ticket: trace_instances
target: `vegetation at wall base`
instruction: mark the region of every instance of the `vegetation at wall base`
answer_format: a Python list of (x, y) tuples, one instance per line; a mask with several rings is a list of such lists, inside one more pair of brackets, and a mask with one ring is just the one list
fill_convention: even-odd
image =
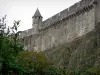
[[(100, 67), (88, 67), (76, 69), (70, 69), (65, 67), (63, 68), (62, 66), (62, 68), (58, 66), (56, 66), (56, 63), (50, 59), (46, 57), (44, 52), (34, 52), (34, 50), (27, 51), (23, 50), (23, 44), (20, 42), (23, 42), (19, 39), (18, 34), (19, 36), (19, 32), (17, 31), (19, 26), (20, 21), (14, 21), (14, 23), (13, 27), (7, 27), (5, 22), (6, 16), (1, 19), (0, 20), (0, 75), (100, 75)], [(64, 67), (66, 64), (67, 63), (64, 63)], [(86, 56), (85, 52), (84, 55), (85, 56)], [(94, 51), (93, 49), (92, 51)]]

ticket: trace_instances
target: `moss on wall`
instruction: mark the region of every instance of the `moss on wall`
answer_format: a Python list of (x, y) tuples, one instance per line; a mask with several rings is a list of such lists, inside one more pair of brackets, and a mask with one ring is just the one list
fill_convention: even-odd
[(100, 33), (99, 35), (100, 31), (99, 28), (100, 28), (98, 24), (98, 27), (97, 27), (92, 31), (81, 37), (76, 38), (75, 40), (69, 43), (66, 43), (62, 45), (56, 46), (58, 47), (52, 47), (54, 48), (45, 51), (48, 57), (48, 58), (53, 59), (56, 63), (56, 65), (62, 67), (73, 70), (80, 69), (84, 69), (84, 70), (94, 67), (100, 67)]

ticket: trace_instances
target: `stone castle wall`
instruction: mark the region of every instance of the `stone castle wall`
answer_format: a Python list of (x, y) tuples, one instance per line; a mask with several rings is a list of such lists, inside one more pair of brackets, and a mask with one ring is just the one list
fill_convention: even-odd
[(75, 17), (71, 18), (71, 20), (66, 20), (61, 22), (57, 24), (54, 25), (56, 26), (53, 26), (48, 29), (43, 30), (42, 35), (43, 33), (41, 40), (42, 38), (42, 42), (41, 46), (42, 44), (41, 48), (42, 47), (41, 49), (45, 50), (54, 47), (52, 46), (57, 46), (57, 45), (65, 43), (70, 42), (76, 38), (86, 34), (87, 33), (91, 31), (95, 28), (95, 16), (94, 11), (95, 9), (94, 8), (90, 10), (79, 15)]
[(86, 34), (91, 31), (95, 28), (95, 22), (96, 18), (95, 13), (96, 9), (95, 6), (94, 6), (96, 2), (95, 1), (97, 0), (81, 0), (81, 1), (68, 8), (61, 12), (42, 22), (42, 26), (41, 27), (43, 28), (39, 29), (39, 32), (38, 33), (34, 33), (34, 29), (30, 29), (25, 31), (24, 30), (21, 37), (24, 38), (24, 41), (26, 49), (30, 50), (34, 49), (41, 50), (39, 49), (43, 50), (46, 50), (53, 47), (54, 46), (55, 46), (65, 43), (70, 42), (76, 38)]

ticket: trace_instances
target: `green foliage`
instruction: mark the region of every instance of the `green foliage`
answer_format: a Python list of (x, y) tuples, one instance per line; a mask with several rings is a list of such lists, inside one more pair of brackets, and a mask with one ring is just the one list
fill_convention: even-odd
[(48, 59), (46, 59), (45, 54), (42, 52), (37, 52), (39, 53), (32, 51), (22, 51), (21, 53), (20, 51), (17, 57), (19, 59), (16, 60), (16, 64), (20, 65), (21, 70), (20, 68), (19, 73), (26, 74), (31, 74), (29, 75), (34, 74), (40, 74), (44, 73), (43, 70), (47, 65), (52, 65), (52, 62), (48, 62)]
[[(2, 75), (6, 75), (10, 72), (8, 71), (14, 71), (15, 67), (14, 60), (18, 59), (16, 57), (19, 51), (23, 50), (23, 47), (20, 41), (19, 40), (18, 36), (19, 32), (18, 33), (17, 29), (19, 26), (19, 22), (21, 21), (14, 21), (14, 24), (12, 28), (11, 26), (11, 28), (6, 26), (6, 21), (5, 23), (6, 16), (1, 19), (0, 20), (0, 58), (3, 60), (0, 60), (1, 67), (0, 68), (0, 73), (4, 74)], [(11, 31), (12, 29), (12, 33)]]
[(93, 74), (100, 75), (100, 67), (95, 67), (97, 68), (90, 68), (86, 71)]
[(45, 75), (66, 75), (66, 73), (64, 69), (56, 67), (57, 66), (51, 65), (46, 66), (43, 70), (44, 74)]
[(15, 68), (16, 71), (15, 72), (16, 74), (23, 75), (65, 75), (65, 71), (63, 69), (59, 68), (58, 69), (55, 65), (54, 67), (54, 62), (53, 62), (46, 58), (45, 54), (42, 52), (27, 51), (22, 51), (20, 52), (19, 52), (16, 60), (14, 60), (14, 63), (12, 60), (11, 66)]

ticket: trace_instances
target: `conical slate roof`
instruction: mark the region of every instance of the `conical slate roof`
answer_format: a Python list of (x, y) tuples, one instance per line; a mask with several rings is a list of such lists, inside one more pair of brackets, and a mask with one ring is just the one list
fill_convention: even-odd
[(42, 17), (38, 8), (37, 9), (33, 17), (31, 18), (36, 17)]

